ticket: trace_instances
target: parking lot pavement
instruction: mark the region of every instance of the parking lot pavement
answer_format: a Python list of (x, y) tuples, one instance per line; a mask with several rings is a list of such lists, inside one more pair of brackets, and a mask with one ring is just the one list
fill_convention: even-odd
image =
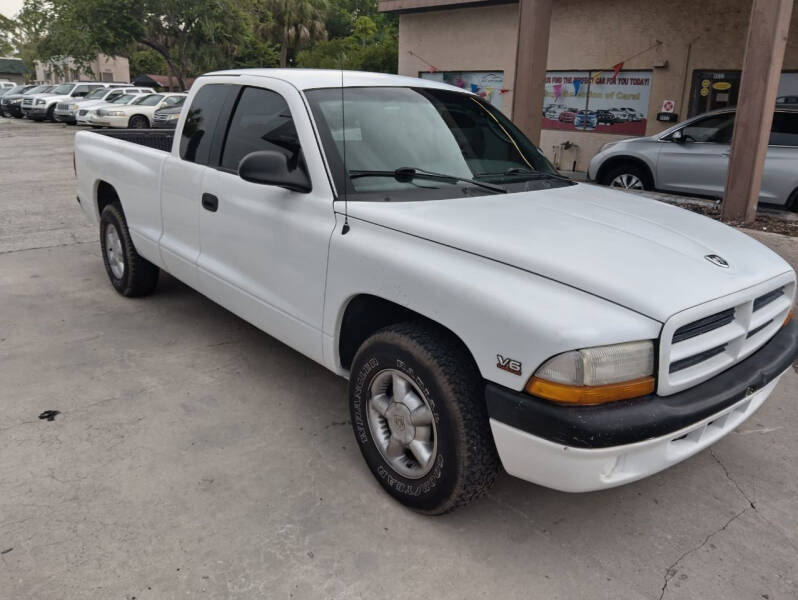
[[(798, 372), (789, 372), (765, 406), (745, 425), (709, 450), (653, 478), (617, 489), (582, 495), (559, 494), (503, 475), (487, 498), (445, 517), (429, 518), (406, 511), (383, 493), (363, 463), (347, 424), (346, 383), (167, 276), (153, 297), (131, 301), (117, 296), (106, 280), (93, 227), (86, 226), (75, 202), (69, 127), (15, 121), (0, 123), (0, 455), (0, 597), (11, 599), (332, 598), (649, 599), (668, 598), (777, 599), (798, 597)], [(798, 240), (757, 234), (797, 265)], [(51, 422), (37, 418), (45, 410), (61, 411)]]

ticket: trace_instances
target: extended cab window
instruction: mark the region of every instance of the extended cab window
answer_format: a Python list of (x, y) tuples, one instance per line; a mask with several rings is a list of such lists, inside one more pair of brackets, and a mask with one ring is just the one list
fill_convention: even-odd
[(290, 111), (284, 99), (277, 93), (264, 89), (247, 87), (242, 91), (229, 126), (221, 162), (221, 168), (236, 171), (241, 160), (250, 153), (258, 151), (276, 151), (284, 154), (288, 159), (289, 167), (294, 168), (299, 164), (301, 150), (298, 137)]
[(233, 86), (222, 84), (209, 84), (204, 86), (198, 91), (189, 108), (182, 132), (180, 143), (180, 155), (182, 159), (204, 165), (208, 165), (210, 161), (211, 146), (218, 119)]

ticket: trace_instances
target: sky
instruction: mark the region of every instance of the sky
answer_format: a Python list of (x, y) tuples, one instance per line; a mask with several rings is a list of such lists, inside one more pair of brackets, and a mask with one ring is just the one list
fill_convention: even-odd
[(13, 17), (21, 8), (24, 0), (0, 0), (0, 13), (7, 17)]

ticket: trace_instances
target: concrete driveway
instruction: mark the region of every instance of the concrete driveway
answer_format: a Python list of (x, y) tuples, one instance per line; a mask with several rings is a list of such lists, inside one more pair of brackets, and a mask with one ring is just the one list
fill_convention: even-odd
[[(347, 420), (346, 383), (174, 280), (164, 276), (155, 296), (133, 301), (117, 296), (106, 279), (94, 228), (86, 225), (76, 203), (71, 160), (72, 127), (0, 119), (0, 598), (9, 600), (227, 598), (415, 599), (419, 598), (560, 599), (795, 599), (798, 593), (798, 373), (789, 372), (759, 414), (713, 448), (655, 477), (616, 490), (571, 496), (502, 476), (487, 498), (447, 516), (430, 519), (405, 510), (382, 492), (362, 461)], [(798, 240), (759, 233), (758, 237), (798, 265)], [(45, 410), (61, 411), (51, 422), (37, 418)]]

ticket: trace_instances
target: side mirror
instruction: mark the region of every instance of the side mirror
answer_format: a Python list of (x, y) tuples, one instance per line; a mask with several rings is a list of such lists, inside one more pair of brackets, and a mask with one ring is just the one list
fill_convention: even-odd
[(273, 151), (257, 151), (247, 155), (241, 160), (238, 170), (239, 176), (246, 181), (259, 184), (276, 186), (302, 193), (309, 193), (312, 189), (311, 183), (306, 173), (300, 168), (289, 169), (287, 157), (283, 154)]
[(685, 143), (687, 140), (681, 130), (677, 130), (677, 131), (672, 134), (671, 133), (670, 140), (677, 143)]

